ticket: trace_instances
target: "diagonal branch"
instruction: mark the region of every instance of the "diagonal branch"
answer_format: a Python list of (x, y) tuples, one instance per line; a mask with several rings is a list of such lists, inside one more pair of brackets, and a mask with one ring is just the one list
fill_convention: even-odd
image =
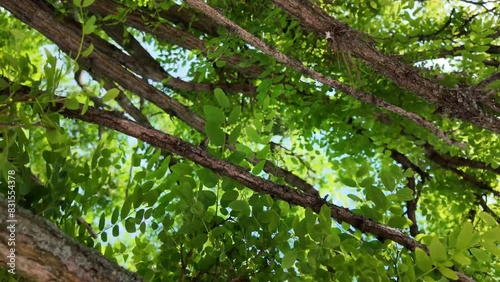
[[(83, 106), (76, 110), (70, 110), (64, 107), (66, 98), (57, 96), (58, 102), (54, 102), (50, 109), (68, 118), (80, 120), (109, 128), (138, 139), (158, 148), (166, 150), (190, 160), (219, 174), (231, 178), (258, 193), (271, 195), (275, 198), (306, 208), (311, 208), (314, 212), (318, 213), (323, 205), (327, 205), (331, 210), (331, 217), (340, 222), (345, 222), (366, 233), (372, 234), (378, 238), (387, 239), (398, 243), (411, 251), (417, 247), (427, 251), (426, 246), (419, 243), (398, 230), (384, 225), (354, 213), (348, 209), (328, 203), (321, 197), (303, 193), (286, 185), (275, 183), (252, 174), (243, 168), (225, 161), (217, 159), (202, 147), (193, 145), (177, 137), (162, 132), (155, 129), (142, 126), (116, 113), (97, 109), (89, 106), (85, 114), (81, 114)], [(16, 96), (30, 95), (32, 89), (26, 86), (22, 86), (17, 92)], [(9, 89), (7, 88), (1, 91), (8, 93)]]
[[(133, 92), (154, 104), (170, 115), (178, 118), (200, 133), (205, 134), (205, 120), (187, 107), (139, 78), (116, 63), (127, 59), (126, 55), (99, 37), (92, 34), (85, 37), (84, 48), (88, 48), (91, 41), (95, 47), (94, 51), (86, 58), (80, 57), (78, 63), (88, 70), (92, 75), (101, 78), (108, 78), (116, 82), (124, 88)], [(32, 27), (38, 30), (68, 54), (75, 57), (79, 49), (81, 34), (81, 28), (77, 22), (67, 20), (63, 26), (54, 18), (55, 14), (51, 6), (44, 2), (34, 2), (25, 0), (3, 3), (4, 7)], [(277, 166), (266, 160), (264, 167), (265, 171), (278, 177), (283, 177), (287, 183), (300, 189), (306, 193), (313, 195), (318, 195), (317, 191), (313, 186), (291, 172)], [(259, 159), (252, 157), (247, 160), (254, 165), (258, 163)], [(227, 148), (234, 151), (235, 145), (228, 144)], [(136, 66), (139, 62), (132, 61)]]
[[(378, 238), (391, 240), (400, 244), (411, 251), (417, 247), (427, 251), (426, 246), (419, 243), (398, 230), (386, 226), (354, 213), (348, 209), (328, 203), (321, 198), (303, 194), (287, 186), (272, 182), (253, 175), (240, 167), (215, 158), (202, 148), (188, 143), (174, 136), (169, 135), (156, 130), (143, 127), (127, 119), (115, 116), (111, 113), (89, 107), (85, 115), (81, 115), (81, 110), (65, 110), (60, 103), (53, 108), (66, 117), (80, 120), (105, 126), (141, 140), (157, 147), (165, 149), (188, 159), (221, 175), (229, 177), (253, 190), (255, 193), (268, 194), (283, 201), (306, 208), (311, 208), (314, 212), (318, 213), (323, 205), (327, 205), (330, 209), (332, 218), (339, 222), (345, 222), (363, 232), (372, 234)], [(472, 281), (474, 280), (457, 271), (461, 281)]]
[(197, 0), (186, 0), (186, 3), (198, 9), (232, 32), (239, 36), (250, 44), (271, 56), (279, 62), (284, 64), (298, 71), (304, 75), (312, 78), (326, 85), (342, 91), (363, 102), (374, 105), (407, 118), (426, 128), (449, 145), (455, 145), (462, 146), (457, 142), (452, 140), (442, 131), (432, 123), (418, 115), (391, 104), (377, 97), (361, 91), (335, 80), (325, 76), (317, 72), (306, 67), (300, 62), (285, 55), (251, 34), (223, 16), (218, 12), (206, 4)]
[[(199, 50), (206, 56), (210, 50), (210, 49), (206, 47), (204, 41), (193, 35), (185, 31), (166, 24), (155, 24), (153, 25), (145, 23), (155, 23), (158, 21), (149, 15), (136, 10), (128, 12), (124, 17), (125, 25), (148, 33), (165, 42), (171, 43), (188, 50)], [(228, 66), (236, 70), (245, 76), (252, 78), (258, 77), (264, 70), (260, 67), (253, 64), (247, 67), (238, 67), (244, 60), (235, 54), (230, 56), (221, 56), (219, 59), (226, 62)], [(91, 12), (97, 15), (108, 16), (116, 13), (120, 10), (125, 10), (128, 8), (112, 1), (100, 0), (96, 0), (89, 8)]]
[[(380, 73), (397, 84), (398, 86), (415, 94), (419, 97), (434, 105), (443, 107), (445, 113), (454, 118), (458, 118), (486, 129), (500, 133), (500, 120), (482, 110), (482, 102), (478, 99), (477, 90), (468, 88), (448, 89), (436, 82), (422, 77), (415, 68), (405, 64), (394, 56), (386, 55), (375, 49), (369, 41), (369, 36), (361, 32), (352, 30), (347, 24), (333, 18), (314, 3), (307, 0), (272, 0), (275, 4), (299, 20), (307, 29), (312, 30), (320, 37), (324, 37), (326, 32), (330, 32), (339, 41), (355, 56), (365, 62), (375, 71)], [(188, 4), (196, 1), (186, 0)]]

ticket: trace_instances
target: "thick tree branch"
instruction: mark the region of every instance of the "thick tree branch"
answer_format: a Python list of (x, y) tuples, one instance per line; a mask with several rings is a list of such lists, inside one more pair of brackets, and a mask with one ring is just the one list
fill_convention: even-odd
[[(4, 268), (9, 262), (8, 254), (15, 248), (15, 269), (18, 274), (33, 281), (114, 281), (118, 282), (125, 281), (143, 281), (137, 275), (122, 268), (93, 249), (87, 247), (66, 235), (52, 223), (18, 206), (15, 211), (15, 222), (9, 221), (12, 207), (7, 200), (0, 196), (0, 252), (4, 255), (0, 256), (0, 262)], [(9, 238), (13, 238), (7, 226), (15, 228), (15, 246), (9, 245)]]
[(342, 91), (361, 101), (387, 110), (409, 119), (426, 128), (445, 142), (450, 145), (463, 145), (450, 139), (446, 134), (433, 124), (415, 113), (409, 112), (401, 108), (391, 104), (375, 96), (365, 93), (331, 78), (325, 76), (304, 66), (302, 63), (285, 55), (251, 34), (223, 16), (218, 12), (206, 4), (197, 0), (186, 0), (186, 3), (201, 11), (206, 15), (210, 17), (220, 24), (239, 36), (250, 44), (271, 56), (278, 61), (298, 71), (302, 74), (334, 88)]
[(500, 191), (497, 191), (493, 188), (487, 184), (464, 172), (464, 171), (460, 170), (453, 166), (444, 159), (438, 154), (434, 154), (429, 150), (430, 146), (425, 146), (426, 152), (427, 157), (435, 163), (443, 168), (451, 171), (463, 178), (465, 181), (470, 183), (479, 189), (483, 191), (491, 193), (497, 197), (500, 197)]
[[(229, 177), (248, 187), (257, 193), (268, 194), (283, 201), (306, 208), (310, 208), (318, 214), (322, 205), (327, 205), (331, 210), (331, 215), (337, 222), (345, 222), (363, 232), (372, 234), (378, 238), (391, 240), (400, 244), (409, 250), (413, 250), (417, 247), (427, 251), (426, 246), (419, 243), (397, 230), (375, 222), (362, 216), (358, 215), (347, 209), (326, 202), (321, 198), (303, 194), (287, 186), (272, 182), (253, 175), (240, 167), (213, 157), (201, 147), (194, 146), (174, 136), (169, 135), (156, 130), (143, 127), (133, 122), (104, 111), (93, 108), (89, 108), (85, 115), (81, 115), (81, 110), (65, 110), (59, 103), (54, 109), (59, 111), (63, 115), (67, 117), (101, 125), (121, 132), (125, 134), (142, 140), (154, 146), (165, 149), (188, 159), (221, 175)], [(461, 281), (473, 281), (472, 279), (460, 272), (456, 272)]]
[[(159, 90), (140, 79), (122, 67), (116, 64), (119, 59), (128, 56), (95, 35), (88, 35), (84, 44), (84, 48), (88, 48), (91, 40), (96, 49), (86, 58), (80, 57), (78, 62), (92, 73), (98, 77), (107, 77), (116, 82), (123, 87), (135, 93), (154, 104), (167, 113), (178, 118), (199, 132), (205, 134), (205, 120), (174, 99), (164, 94)], [(54, 13), (51, 7), (42, 1), (35, 1), (21, 0), (4, 4), (8, 10), (52, 40), (65, 52), (75, 57), (80, 44), (81, 28), (76, 22), (66, 21), (66, 25), (61, 25), (54, 17)], [(287, 183), (313, 195), (319, 194), (310, 184), (287, 170), (275, 166), (267, 160), (263, 170), (278, 177), (283, 177)], [(257, 164), (260, 160), (250, 157), (249, 161), (253, 164)], [(235, 150), (234, 145), (228, 144), (228, 149)]]
[[(157, 20), (148, 15), (136, 10), (133, 10), (126, 14), (124, 19), (126, 25), (153, 35), (160, 40), (171, 43), (188, 50), (199, 50), (206, 56), (211, 50), (205, 46), (204, 41), (189, 33), (166, 24), (150, 25), (145, 23), (156, 23)], [(264, 70), (260, 67), (253, 64), (247, 67), (238, 67), (239, 64), (243, 62), (243, 59), (235, 55), (229, 56), (221, 56), (219, 59), (226, 62), (228, 66), (236, 70), (245, 76), (252, 78), (258, 77)], [(105, 16), (115, 14), (120, 9), (126, 9), (126, 7), (112, 1), (98, 0), (88, 8), (95, 14)]]
[(258, 193), (268, 194), (278, 199), (283, 200), (291, 204), (298, 205), (305, 208), (310, 207), (313, 211), (318, 212), (323, 204), (327, 204), (332, 209), (332, 217), (340, 222), (347, 222), (356, 228), (379, 237), (394, 241), (413, 251), (415, 247), (427, 248), (397, 230), (377, 223), (362, 216), (355, 214), (347, 209), (331, 204), (326, 203), (322, 198), (304, 194), (285, 185), (277, 184), (253, 175), (240, 167), (215, 158), (202, 148), (197, 146), (192, 145), (174, 136), (163, 133), (154, 129), (146, 128), (124, 118), (117, 116), (112, 113), (96, 109), (92, 107), (83, 115), (80, 114), (82, 110), (74, 110), (63, 109), (62, 105), (58, 104), (55, 109), (65, 116), (69, 118), (77, 119), (107, 127), (139, 139), (152, 145), (159, 148), (165, 149), (188, 159), (221, 175), (229, 177), (248, 187)]
[[(171, 87), (175, 89), (184, 91), (207, 92), (211, 92), (217, 87), (222, 89), (227, 93), (244, 93), (248, 95), (255, 95), (257, 89), (251, 84), (240, 84), (223, 82), (211, 83), (199, 83), (187, 82), (177, 78), (174, 78), (161, 67), (160, 63), (153, 58), (132, 35), (127, 32), (122, 25), (102, 25), (102, 27), (111, 38), (116, 42), (122, 45), (126, 51), (130, 54), (130, 59), (136, 61), (133, 63), (127, 60), (127, 66), (135, 67), (133, 71), (147, 78), (160, 82), (166, 87)], [(128, 38), (124, 37), (124, 32), (128, 33)], [(138, 68), (139, 64), (143, 67)]]
[[(454, 118), (458, 118), (489, 130), (500, 133), (500, 120), (482, 110), (481, 100), (474, 89), (467, 88), (455, 89), (448, 89), (436, 82), (423, 77), (412, 67), (406, 65), (395, 57), (383, 54), (374, 48), (368, 40), (369, 36), (361, 32), (352, 30), (348, 25), (333, 18), (315, 4), (307, 0), (274, 0), (274, 3), (299, 20), (307, 29), (312, 30), (320, 37), (324, 37), (326, 32), (330, 32), (337, 42), (341, 42), (345, 49), (366, 63), (373, 69), (393, 81), (400, 87), (413, 93), (432, 104), (443, 108), (445, 113)], [(188, 4), (195, 0), (186, 0)]]
[(484, 169), (495, 173), (500, 175), (500, 168), (494, 168), (490, 165), (483, 162), (479, 161), (472, 160), (456, 156), (444, 155), (435, 150), (431, 145), (427, 144), (424, 147), (426, 151), (427, 156), (431, 159), (436, 158), (442, 162), (454, 167), (461, 166), (478, 169)]

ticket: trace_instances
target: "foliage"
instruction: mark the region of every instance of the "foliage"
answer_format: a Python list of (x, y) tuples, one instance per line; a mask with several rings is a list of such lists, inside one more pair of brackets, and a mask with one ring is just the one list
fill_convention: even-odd
[[(172, 1), (40, 1), (62, 28), (74, 28), (63, 39), (19, 16), (12, 9), (16, 4), (1, 4), (5, 9), (0, 12), (0, 110), (0, 165), (4, 179), (10, 169), (16, 169), (19, 205), (53, 221), (66, 233), (150, 281), (442, 281), (458, 279), (457, 273), (479, 281), (494, 281), (500, 278), (499, 174), (500, 156), (499, 132), (459, 116), (446, 115), (441, 104), (423, 98), (377, 70), (375, 63), (364, 60), (340, 41), (332, 43), (271, 1), (209, 0), (208, 4), (280, 53), (303, 62), (304, 66), (354, 89), (362, 91), (428, 120), (457, 143), (451, 144), (425, 126), (378, 105), (357, 100), (344, 89), (335, 89), (270, 56), (235, 33), (188, 5), (178, 6)], [(370, 46), (445, 89), (472, 89), (482, 86), (481, 99), (494, 105), (482, 110), (498, 122), (499, 96), (497, 75), (499, 58), (498, 3), (463, 1), (324, 1), (314, 1), (325, 13), (357, 30)], [(86, 116), (93, 106), (191, 143), (229, 166), (203, 165), (178, 156), (161, 147), (110, 129), (102, 120), (66, 119), (65, 109)], [(329, 206), (308, 207), (246, 184), (225, 173), (231, 163), (270, 182), (294, 188), (305, 195), (346, 207), (361, 217), (358, 227), (341, 220)], [(422, 243), (414, 249), (364, 228), (374, 222), (403, 232), (401, 236)], [(271, 165), (292, 173), (314, 186), (321, 196), (309, 193), (282, 173), (272, 172)], [(76, 82), (81, 73), (88, 83)]]

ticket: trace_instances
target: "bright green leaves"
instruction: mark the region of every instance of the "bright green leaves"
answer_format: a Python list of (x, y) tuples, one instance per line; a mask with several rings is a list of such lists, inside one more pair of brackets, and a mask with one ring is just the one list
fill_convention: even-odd
[(399, 200), (400, 201), (404, 202), (413, 200), (414, 199), (413, 192), (411, 189), (407, 188), (401, 188), (403, 189), (398, 189), (398, 192), (397, 190), (396, 195)]
[(455, 271), (452, 270), (448, 268), (444, 267), (438, 267), (438, 271), (445, 277), (453, 280), (457, 280), (458, 278), (458, 276)]
[(225, 116), (223, 111), (219, 108), (209, 105), (205, 105), (203, 108), (207, 122), (208, 123), (212, 123), (215, 125), (223, 125), (225, 122)]
[[(490, 226), (494, 226), (498, 225), (498, 224), (494, 217), (488, 213), (484, 212), (480, 212), (482, 213), (479, 213), (479, 217), (486, 225)], [(500, 238), (500, 235), (499, 237), (496, 238)]]
[[(239, 122), (241, 111), (241, 106), (236, 106), (232, 109), (226, 122), (226, 116), (224, 110), (230, 107), (230, 101), (221, 88), (216, 88), (214, 91), (215, 98), (220, 107), (209, 105), (205, 105), (203, 109), (206, 121), (205, 130), (208, 137), (211, 143), (217, 146), (224, 146), (226, 139), (226, 134), (223, 129), (227, 126), (233, 125)], [(234, 126), (229, 136), (227, 141), (231, 143), (235, 143), (241, 132), (241, 125)]]
[(229, 208), (246, 216), (248, 216), (250, 212), (250, 209), (248, 201), (244, 200), (235, 200), (230, 203), (229, 204)]
[(293, 250), (289, 250), (289, 251), (285, 253), (282, 259), (282, 267), (286, 269), (291, 267), (295, 264), (297, 257), (297, 251)]
[[(455, 280), (457, 279), (457, 275), (454, 271), (449, 268), (453, 265), (448, 259), (446, 245), (442, 243), (438, 237), (433, 237), (430, 244), (428, 245), (430, 256), (428, 256), (426, 252), (419, 248), (415, 248), (415, 256), (418, 268), (423, 271), (424, 274), (431, 271), (435, 264), (437, 269), (444, 277)], [(428, 276), (424, 277), (424, 280), (434, 281), (429, 277)]]
[(233, 108), (228, 118), (228, 123), (231, 124), (236, 124), (239, 120), (241, 113), (241, 106), (238, 105)]
[(425, 272), (429, 271), (432, 267), (432, 263), (429, 257), (426, 252), (419, 248), (416, 248), (415, 251), (415, 255), (418, 269), (419, 268)]
[(203, 185), (209, 188), (212, 188), (216, 186), (219, 180), (219, 178), (212, 170), (205, 168), (198, 170), (197, 173), (198, 176)]
[(220, 125), (218, 125), (212, 122), (207, 122), (205, 128), (207, 136), (208, 136), (211, 143), (217, 146), (223, 146), (224, 144), (225, 138), (225, 134)]
[(462, 227), (457, 238), (455, 247), (460, 250), (468, 248), (472, 239), (473, 234), (473, 227), (471, 222), (467, 221), (462, 225)]
[(391, 170), (383, 169), (380, 174), (381, 181), (388, 190), (393, 191), (395, 188), (396, 183), (396, 179)]
[(84, 8), (89, 6), (93, 4), (95, 0), (73, 0), (73, 4), (77, 7), (79, 7)]
[(227, 97), (224, 92), (220, 88), (216, 88), (214, 91), (214, 95), (219, 105), (224, 108), (228, 108), (230, 105), (229, 99)]
[(84, 22), (83, 29), (82, 29), (84, 34), (90, 34), (94, 32), (97, 27), (95, 23), (96, 23), (96, 17), (94, 16), (92, 16)]
[(436, 263), (445, 262), (447, 259), (447, 252), (446, 245), (441, 242), (438, 237), (433, 237), (431, 242), (428, 246), (430, 254), (430, 256), (432, 260), (436, 265)]
[(373, 202), (377, 208), (381, 209), (383, 211), (387, 210), (388, 206), (388, 202), (386, 197), (384, 193), (378, 188), (374, 186), (367, 186), (365, 190), (367, 200), (369, 200)]
[(102, 97), (102, 101), (104, 102), (108, 102), (108, 101), (112, 100), (118, 96), (120, 92), (120, 90), (116, 88), (112, 88), (112, 89), (107, 90), (106, 94)]

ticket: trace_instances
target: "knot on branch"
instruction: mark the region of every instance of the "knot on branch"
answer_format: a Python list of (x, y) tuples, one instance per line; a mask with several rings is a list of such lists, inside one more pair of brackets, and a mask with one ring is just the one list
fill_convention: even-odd
[(476, 118), (481, 117), (483, 113), (479, 105), (475, 91), (469, 87), (467, 88), (462, 88), (458, 90), (448, 90), (440, 102), (443, 107), (445, 113), (449, 116), (453, 118), (465, 119)]

